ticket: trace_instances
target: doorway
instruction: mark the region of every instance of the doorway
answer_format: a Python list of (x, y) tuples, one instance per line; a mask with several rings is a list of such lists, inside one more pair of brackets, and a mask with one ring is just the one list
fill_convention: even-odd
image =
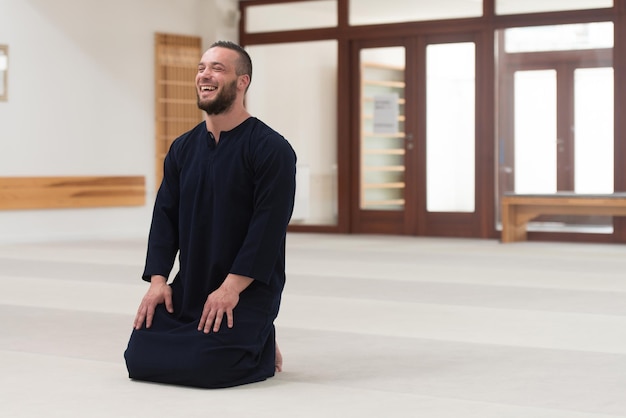
[(351, 132), (353, 179), (352, 186), (351, 231), (359, 233), (478, 237), (480, 232), (477, 220), (476, 189), (476, 67), (477, 41), (472, 35), (422, 36), (391, 40), (373, 40), (354, 42), (351, 52), (351, 74), (357, 74), (352, 83)]
[[(498, 180), (497, 202), (507, 192), (526, 194), (550, 194), (560, 192), (570, 192), (584, 194), (609, 194), (614, 192), (613, 176), (614, 148), (613, 120), (614, 82), (612, 51), (612, 22), (527, 28), (514, 28), (497, 32), (498, 56)], [(543, 216), (530, 225), (536, 231), (612, 233), (612, 218), (607, 216)]]

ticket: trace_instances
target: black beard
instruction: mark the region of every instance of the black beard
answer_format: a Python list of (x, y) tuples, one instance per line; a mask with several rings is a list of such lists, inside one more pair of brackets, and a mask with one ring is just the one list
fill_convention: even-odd
[(197, 102), (198, 108), (210, 115), (218, 115), (223, 113), (229, 109), (233, 104), (236, 98), (237, 91), (236, 86), (236, 80), (223, 87), (225, 88), (211, 101), (202, 102), (198, 94)]

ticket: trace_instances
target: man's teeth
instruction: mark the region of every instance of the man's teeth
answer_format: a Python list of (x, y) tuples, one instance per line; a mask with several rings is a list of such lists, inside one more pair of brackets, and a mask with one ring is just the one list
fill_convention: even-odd
[(201, 91), (212, 91), (216, 90), (216, 87), (210, 86), (201, 86)]

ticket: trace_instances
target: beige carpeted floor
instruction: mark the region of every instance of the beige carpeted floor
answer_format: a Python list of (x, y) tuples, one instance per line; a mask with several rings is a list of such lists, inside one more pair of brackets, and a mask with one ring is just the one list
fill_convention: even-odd
[(0, 246), (0, 417), (238, 417), (247, 418), (286, 417), (561, 418), (626, 417), (626, 245), (535, 243), (500, 244), (496, 241), (343, 235), (289, 234), (288, 239), (288, 282), (277, 327), (278, 339), (285, 357), (284, 372), (266, 382), (225, 390), (202, 390), (129, 381), (122, 358), (136, 307), (147, 286), (140, 280), (145, 250), (145, 240), (125, 241), (37, 243)]

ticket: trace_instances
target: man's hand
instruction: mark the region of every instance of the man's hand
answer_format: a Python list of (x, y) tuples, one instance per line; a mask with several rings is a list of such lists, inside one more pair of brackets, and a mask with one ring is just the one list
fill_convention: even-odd
[(138, 330), (141, 329), (145, 321), (146, 328), (151, 328), (155, 310), (158, 304), (164, 303), (168, 312), (173, 313), (172, 291), (170, 286), (167, 283), (167, 279), (163, 276), (156, 275), (151, 277), (151, 284), (138, 309), (134, 322), (134, 328)]
[(200, 321), (198, 327), (198, 331), (202, 331), (205, 333), (214, 332), (218, 332), (225, 314), (226, 315), (228, 328), (234, 327), (233, 310), (239, 302), (239, 294), (252, 283), (253, 279), (248, 277), (233, 274), (229, 274), (221, 286), (209, 295), (205, 303)]

